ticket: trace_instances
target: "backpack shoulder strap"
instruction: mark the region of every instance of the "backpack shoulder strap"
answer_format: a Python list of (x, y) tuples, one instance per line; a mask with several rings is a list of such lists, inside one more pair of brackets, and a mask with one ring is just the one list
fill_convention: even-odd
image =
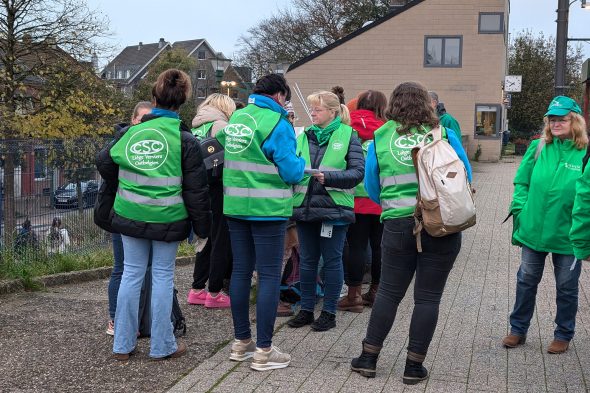
[(590, 143), (587, 147), (587, 150), (586, 154), (583, 159), (582, 164), (582, 173), (584, 172), (586, 165), (587, 165), (590, 158)]

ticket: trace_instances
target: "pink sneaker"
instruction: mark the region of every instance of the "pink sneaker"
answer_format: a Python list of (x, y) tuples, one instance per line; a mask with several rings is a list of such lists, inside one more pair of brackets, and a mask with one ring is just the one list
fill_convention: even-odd
[(204, 305), (209, 294), (208, 293), (205, 289), (195, 290), (196, 289), (191, 289), (188, 294), (187, 301), (189, 304), (198, 305)]
[(221, 291), (214, 297), (208, 292), (205, 303), (205, 308), (228, 308), (231, 306), (230, 299), (229, 295)]

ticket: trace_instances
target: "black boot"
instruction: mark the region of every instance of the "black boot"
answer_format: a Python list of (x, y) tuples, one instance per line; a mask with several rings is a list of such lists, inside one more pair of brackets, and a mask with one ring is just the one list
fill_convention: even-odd
[(370, 378), (374, 378), (376, 375), (376, 365), (381, 348), (367, 343), (363, 340), (362, 347), (362, 352), (359, 357), (355, 358), (351, 361), (351, 370), (357, 372), (363, 376)]
[(428, 373), (427, 369), (423, 366), (423, 362), (425, 355), (416, 354), (416, 353), (409, 352), (406, 361), (403, 379), (403, 384), (413, 385), (418, 383), (428, 378)]
[(289, 320), (287, 324), (291, 327), (294, 328), (299, 328), (310, 324), (314, 322), (314, 316), (313, 312), (308, 311), (304, 310), (300, 310), (298, 314), (293, 318)]
[(316, 320), (311, 324), (311, 328), (316, 331), (326, 331), (336, 326), (335, 315), (325, 311), (322, 311), (320, 315), (317, 320)]

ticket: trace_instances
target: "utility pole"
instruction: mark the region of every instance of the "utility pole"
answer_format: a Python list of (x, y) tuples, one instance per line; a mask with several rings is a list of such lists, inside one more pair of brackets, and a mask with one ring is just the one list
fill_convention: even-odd
[(568, 33), (569, 5), (569, 0), (558, 0), (557, 18), (556, 51), (555, 86), (554, 84), (555, 95), (565, 95), (565, 80), (566, 68)]

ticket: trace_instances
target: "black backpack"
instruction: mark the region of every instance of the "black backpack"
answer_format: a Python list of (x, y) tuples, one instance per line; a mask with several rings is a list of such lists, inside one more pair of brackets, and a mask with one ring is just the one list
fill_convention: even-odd
[(206, 137), (199, 141), (201, 152), (206, 169), (209, 184), (213, 184), (222, 180), (222, 175), (224, 160), (224, 150), (222, 146), (215, 137)]
[[(139, 314), (139, 337), (150, 337), (151, 331), (151, 289), (152, 285), (151, 264), (152, 253), (150, 251), (150, 261), (149, 261), (140, 295)], [(184, 336), (187, 330), (185, 318), (180, 307), (177, 296), (178, 292), (175, 287), (172, 299), (173, 305), (172, 303), (171, 321), (173, 325), (173, 330), (176, 337)]]

